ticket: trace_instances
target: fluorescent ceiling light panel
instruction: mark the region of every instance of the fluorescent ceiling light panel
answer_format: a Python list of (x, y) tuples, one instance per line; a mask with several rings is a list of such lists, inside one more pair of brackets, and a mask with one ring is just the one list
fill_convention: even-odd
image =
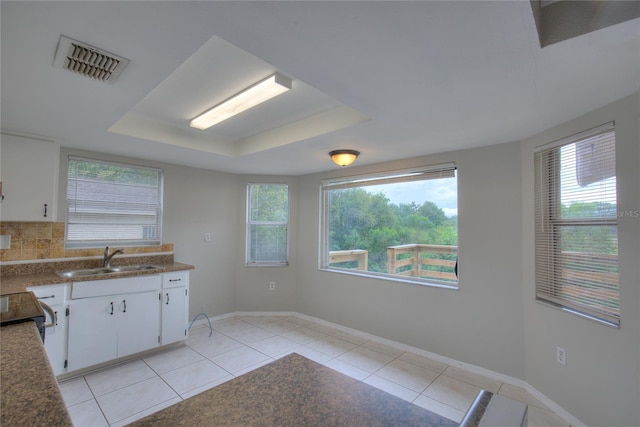
[(206, 129), (229, 118), (249, 109), (291, 89), (292, 85), (292, 80), (278, 73), (276, 73), (251, 86), (203, 113), (190, 121), (190, 126), (202, 130)]

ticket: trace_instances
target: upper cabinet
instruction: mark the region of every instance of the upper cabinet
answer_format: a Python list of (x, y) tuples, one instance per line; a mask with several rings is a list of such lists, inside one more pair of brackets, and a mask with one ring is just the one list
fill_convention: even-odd
[(0, 212), (2, 221), (55, 221), (58, 183), (59, 161), (60, 147), (58, 143), (44, 139), (39, 139), (2, 132), (0, 140), (0, 179), (2, 183), (2, 191), (3, 199), (1, 203)]

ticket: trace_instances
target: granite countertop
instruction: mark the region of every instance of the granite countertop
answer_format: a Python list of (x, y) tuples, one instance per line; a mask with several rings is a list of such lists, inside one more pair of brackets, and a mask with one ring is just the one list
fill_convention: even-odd
[(45, 350), (39, 335), (35, 322), (30, 321), (22, 323), (0, 327), (0, 339), (2, 343), (0, 350), (0, 378), (2, 389), (0, 396), (0, 425), (7, 426), (31, 426), (38, 425), (61, 426), (71, 426), (72, 424), (56, 380), (48, 361)]
[(459, 425), (451, 420), (303, 357), (294, 353), (146, 417), (135, 422), (131, 426), (255, 426), (348, 426), (359, 427), (416, 426), (451, 427)]
[[(195, 268), (194, 266), (176, 262), (163, 264), (153, 263), (160, 269), (140, 271), (115, 273), (69, 278), (63, 278), (51, 271), (39, 273), (27, 274), (3, 275), (1, 285), (0, 293), (5, 294), (25, 291), (27, 287), (69, 283), (81, 281), (104, 280), (123, 277), (129, 277), (156, 274), (173, 271), (190, 270)], [(59, 270), (66, 270), (64, 267)]]

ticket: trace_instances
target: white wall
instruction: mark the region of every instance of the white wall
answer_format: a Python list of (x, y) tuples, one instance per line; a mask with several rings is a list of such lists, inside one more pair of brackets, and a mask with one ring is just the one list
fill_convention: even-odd
[[(518, 143), (462, 151), (370, 166), (341, 169), (334, 172), (301, 177), (299, 183), (297, 311), (309, 315), (522, 379), (524, 375), (524, 329), (522, 311), (522, 234), (520, 149)], [(318, 270), (319, 187), (322, 178), (451, 162), (458, 164), (460, 290), (449, 290)]]
[[(174, 243), (174, 260), (196, 266), (190, 276), (190, 320), (201, 311), (212, 317), (236, 311), (234, 286), (235, 282), (234, 269), (239, 243), (237, 232), (238, 223), (243, 223), (244, 213), (239, 211), (237, 200), (242, 188), (236, 175), (213, 171), (115, 156), (62, 148), (61, 152), (60, 173), (60, 190), (58, 218), (64, 219), (67, 161), (70, 154), (94, 158), (162, 168), (164, 172), (163, 242)], [(210, 232), (212, 236), (211, 242), (204, 242), (204, 232)]]
[[(522, 143), (523, 267), (525, 342), (525, 380), (589, 426), (640, 426), (640, 219), (636, 216), (623, 216), (619, 218), (619, 261), (621, 308), (621, 327), (616, 329), (534, 302), (534, 219), (533, 152), (535, 147), (588, 129), (610, 121), (615, 120), (618, 194), (618, 212), (634, 212), (640, 211), (639, 138), (639, 95), (632, 96), (530, 138)], [(564, 347), (567, 352), (567, 367), (556, 363), (556, 346)]]

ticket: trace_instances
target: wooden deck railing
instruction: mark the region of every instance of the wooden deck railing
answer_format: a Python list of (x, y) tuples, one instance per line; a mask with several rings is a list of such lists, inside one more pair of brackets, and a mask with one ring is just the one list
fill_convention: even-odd
[(457, 246), (417, 244), (408, 244), (406, 245), (392, 246), (387, 248), (387, 269), (388, 273), (406, 276), (456, 281), (457, 277), (455, 272), (455, 268), (457, 261)]
[(357, 265), (355, 269), (358, 270), (367, 271), (368, 267), (368, 251), (360, 249), (353, 249), (355, 250), (332, 251), (329, 252), (329, 260), (330, 264), (339, 264), (356, 261)]
[[(426, 278), (434, 278), (442, 280), (457, 280), (455, 269), (457, 257), (457, 246), (452, 246), (416, 244), (403, 245), (387, 247), (387, 273), (396, 275)], [(368, 271), (368, 250), (355, 249), (329, 252), (329, 262), (331, 266), (347, 268), (364, 271)], [(355, 263), (356, 267), (345, 266), (344, 263)]]

